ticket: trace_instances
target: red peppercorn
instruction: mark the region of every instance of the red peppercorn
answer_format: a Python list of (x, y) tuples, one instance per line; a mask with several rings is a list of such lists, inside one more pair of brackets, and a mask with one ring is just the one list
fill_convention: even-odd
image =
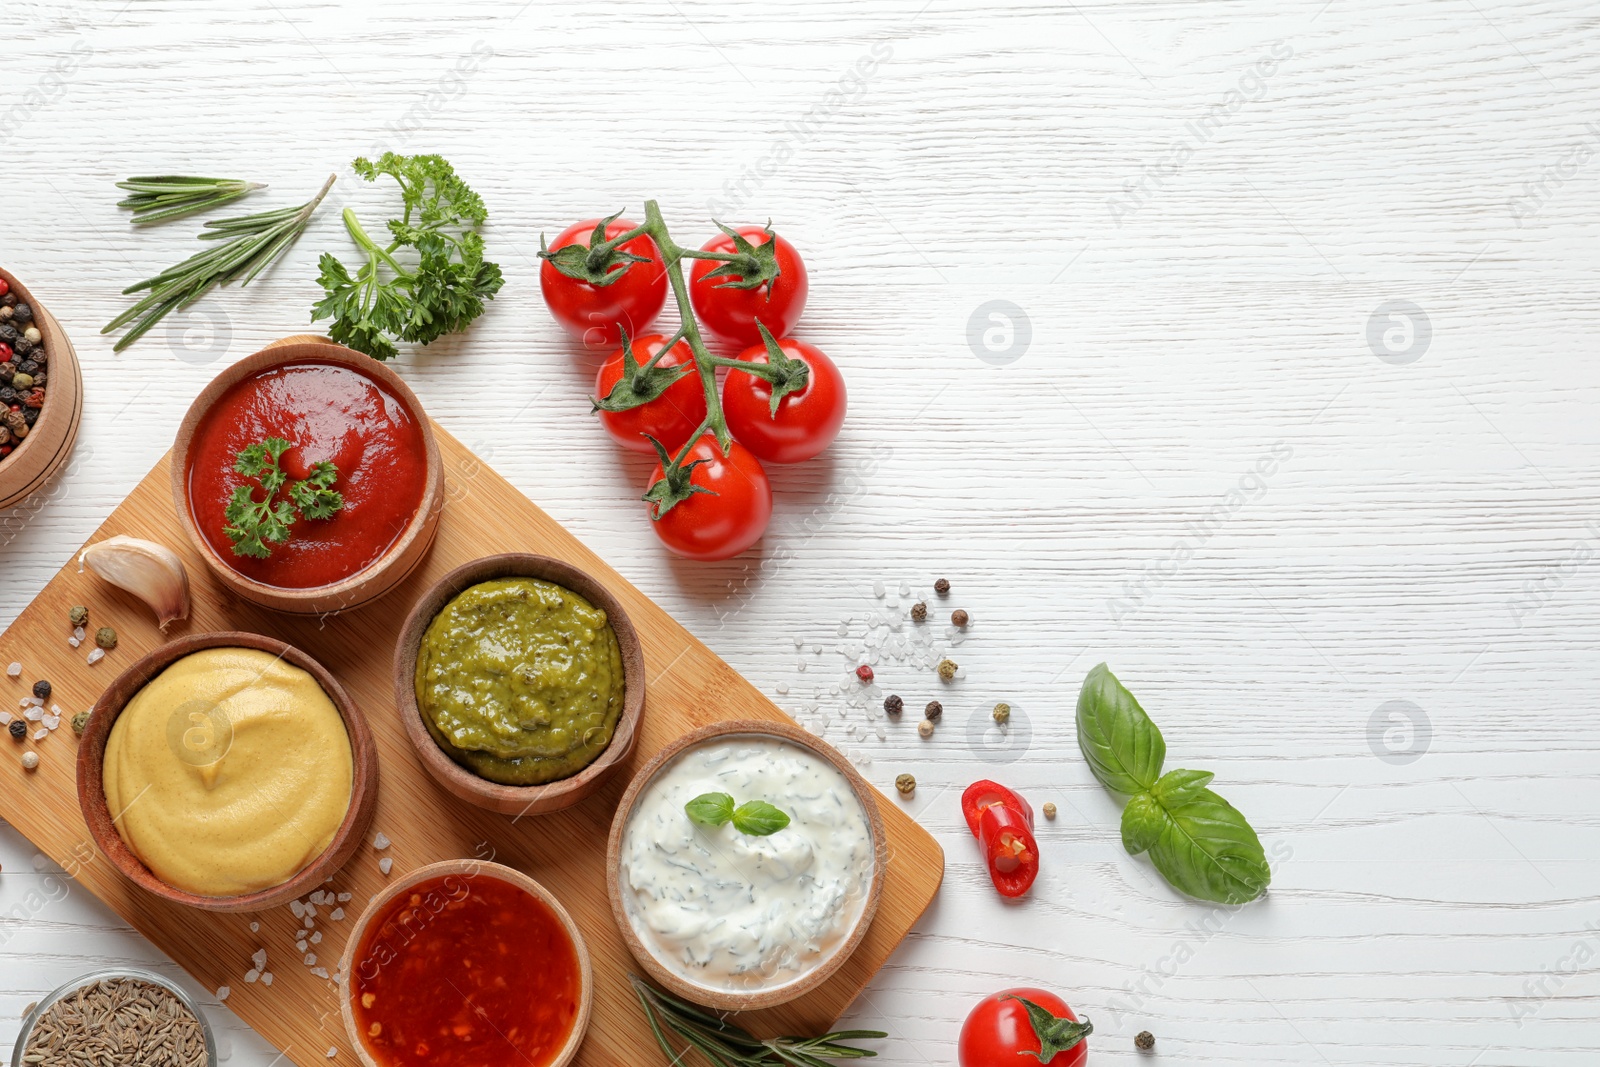
[(1, 277), (0, 280), (0, 297), (6, 296), (10, 289), (9, 283)]
[(42, 388), (34, 388), (29, 391), (24, 401), (25, 405), (30, 408), (38, 409), (42, 408), (45, 398), (45, 390)]
[(0, 341), (0, 362), (9, 361), (13, 354), (13, 348), (8, 344)]
[(856, 672), (857, 677), (864, 683), (871, 683), (874, 678), (874, 672), (871, 666), (864, 664), (857, 667)]

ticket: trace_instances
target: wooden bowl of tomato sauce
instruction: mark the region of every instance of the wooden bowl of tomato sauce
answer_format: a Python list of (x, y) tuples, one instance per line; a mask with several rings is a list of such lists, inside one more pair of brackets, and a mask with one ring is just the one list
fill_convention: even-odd
[(356, 923), (342, 956), (339, 972), (341, 1015), (350, 1041), (364, 1067), (474, 1067), (485, 1064), (515, 1064), (521, 1067), (566, 1067), (577, 1054), (589, 1022), (594, 984), (589, 954), (579, 929), (562, 904), (538, 882), (514, 869), (494, 862), (460, 859), (429, 864), (403, 876), (373, 898)]
[[(393, 589), (422, 561), (433, 541), (444, 502), (442, 460), (427, 416), (412, 390), (392, 370), (368, 356), (325, 341), (291, 339), (246, 357), (217, 376), (194, 401), (180, 426), (173, 451), (170, 488), (184, 529), (218, 579), (240, 597), (269, 608), (304, 615), (330, 614), (362, 607)], [(290, 506), (287, 541), (263, 541), (267, 557), (240, 554), (229, 532), (228, 507), (243, 488), (254, 502)], [(305, 517), (290, 494), (325, 461), (337, 469), (331, 488), (342, 496), (342, 506), (328, 518)], [(290, 444), (277, 463), (285, 482), (269, 500), (262, 480), (236, 469), (240, 452), (273, 437)]]

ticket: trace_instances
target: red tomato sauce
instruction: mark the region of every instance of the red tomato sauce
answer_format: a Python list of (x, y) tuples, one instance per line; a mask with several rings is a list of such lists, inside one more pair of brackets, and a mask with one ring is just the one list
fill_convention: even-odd
[(571, 1035), (580, 1002), (580, 970), (576, 951), (561, 921), (548, 906), (520, 888), (492, 876), (448, 875), (422, 882), (390, 902), (369, 925), (353, 961), (350, 982), (353, 1015), (369, 1053), (385, 1067), (547, 1067)]
[[(344, 365), (308, 361), (286, 364), (235, 384), (208, 411), (194, 434), (188, 478), (189, 505), (196, 525), (217, 556), (246, 578), (279, 588), (315, 588), (343, 581), (378, 561), (405, 531), (420, 507), (426, 480), (426, 453), (421, 428), (403, 403), (374, 380)], [(334, 489), (343, 495), (344, 507), (327, 520), (294, 519), (287, 543), (272, 545), (267, 560), (237, 555), (224, 531), (227, 502), (238, 485), (253, 485), (257, 501), (265, 495), (258, 482), (233, 470), (238, 452), (271, 436), (286, 439), (292, 446), (279, 461), (291, 484), (307, 476), (313, 463), (331, 460), (339, 469)], [(274, 499), (286, 499), (287, 488)]]

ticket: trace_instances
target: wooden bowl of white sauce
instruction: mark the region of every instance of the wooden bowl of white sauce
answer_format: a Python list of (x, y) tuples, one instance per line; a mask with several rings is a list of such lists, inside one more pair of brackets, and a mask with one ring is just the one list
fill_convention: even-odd
[[(874, 918), (889, 857), (876, 793), (835, 749), (790, 724), (753, 720), (719, 723), (699, 729), (666, 746), (636, 774), (617, 809), (608, 843), (608, 888), (616, 923), (631, 951), (651, 978), (677, 996), (717, 1010), (751, 1010), (787, 1003), (817, 988), (838, 970), (859, 945)], [(708, 794), (725, 794), (735, 807), (762, 801), (787, 815), (787, 825), (769, 834), (739, 818), (715, 825), (689, 817), (688, 802)]]

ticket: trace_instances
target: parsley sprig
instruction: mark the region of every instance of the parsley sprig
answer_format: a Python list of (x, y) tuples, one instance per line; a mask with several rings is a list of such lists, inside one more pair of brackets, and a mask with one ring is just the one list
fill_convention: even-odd
[[(312, 321), (333, 318), (329, 331), (332, 340), (384, 361), (397, 355), (395, 340), (427, 344), (448, 333), (465, 330), (504, 284), (499, 266), (483, 259), (484, 241), (477, 228), (488, 218), (483, 200), (457, 176), (451, 164), (438, 155), (402, 156), (389, 152), (375, 162), (359, 157), (351, 166), (367, 182), (387, 174), (401, 186), (404, 215), (386, 223), (393, 240), (382, 247), (369, 236), (350, 207), (342, 213), (346, 227), (365, 259), (354, 274), (331, 252), (321, 255), (319, 280), (328, 295), (313, 307)], [(403, 249), (415, 250), (415, 263), (403, 263), (395, 254)]]
[(286, 439), (270, 437), (239, 451), (234, 469), (247, 477), (256, 479), (266, 496), (257, 501), (255, 486), (246, 484), (236, 487), (225, 511), (225, 533), (233, 543), (233, 554), (263, 559), (270, 557), (271, 545), (287, 543), (296, 509), (303, 519), (327, 520), (343, 507), (343, 496), (332, 488), (338, 477), (336, 465), (326, 460), (313, 464), (307, 477), (288, 485), (287, 499), (278, 498), (289, 479), (278, 462), (291, 445)]

